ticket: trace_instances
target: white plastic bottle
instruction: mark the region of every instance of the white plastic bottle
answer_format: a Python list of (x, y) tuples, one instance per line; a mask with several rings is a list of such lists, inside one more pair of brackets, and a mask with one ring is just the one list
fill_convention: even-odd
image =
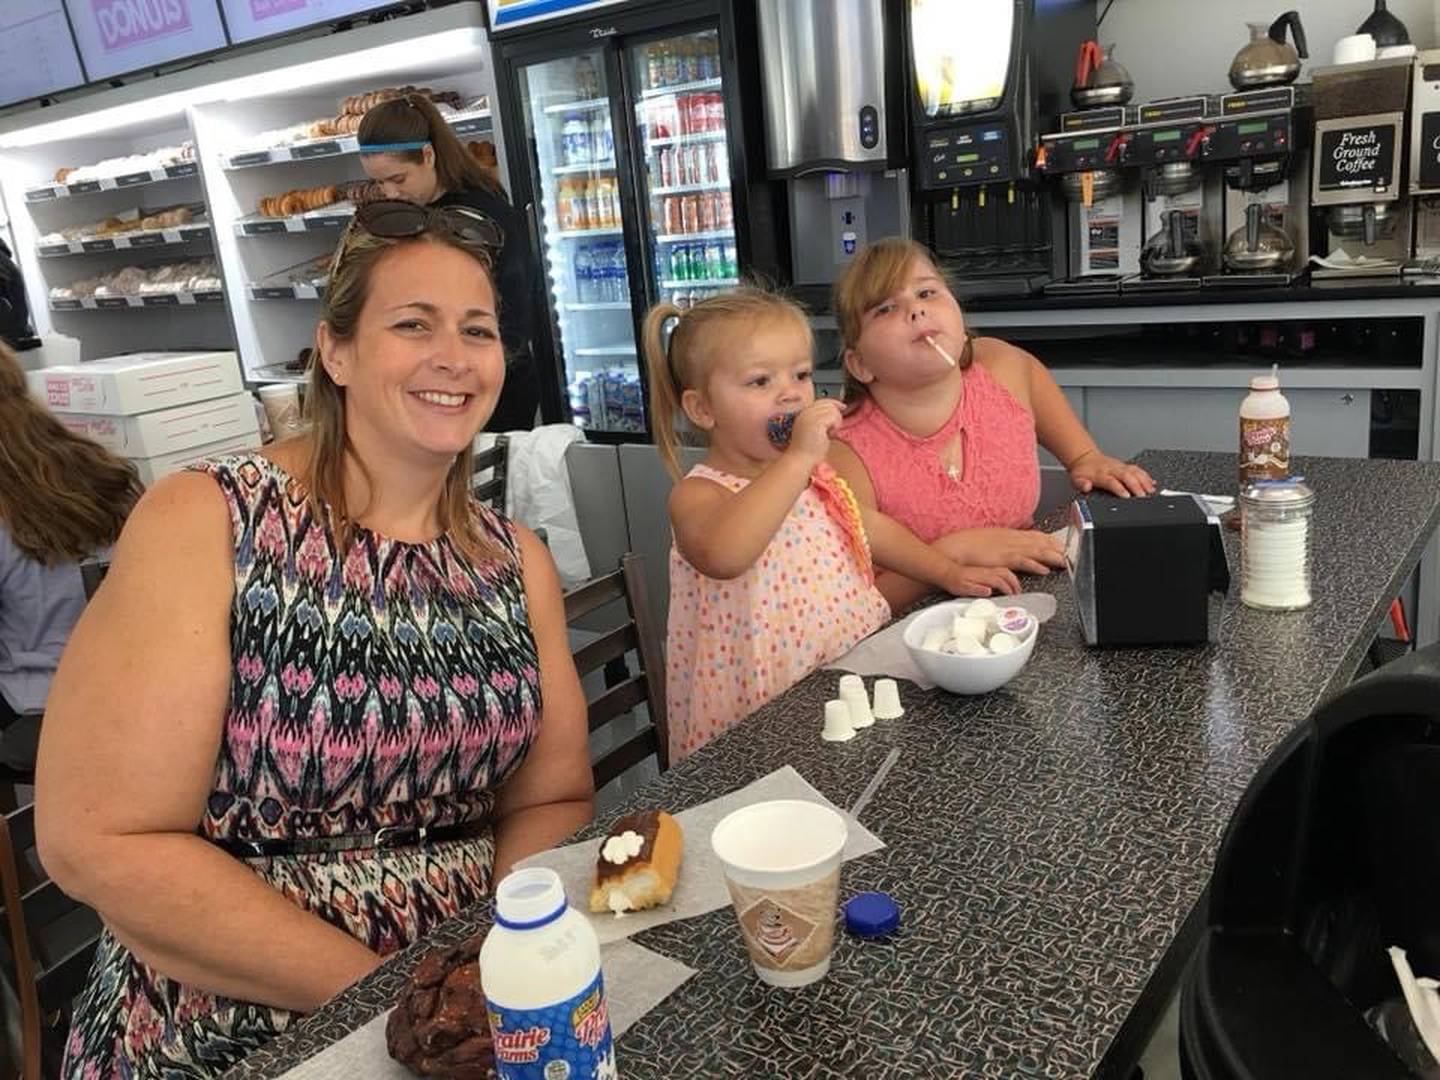
[(538, 867), (515, 871), (500, 882), (495, 895), (495, 923), (482, 945), (479, 958), (481, 985), (486, 998), (498, 1072), (502, 1080), (618, 1080), (602, 975), (598, 940), (587, 919), (568, 906), (561, 881), (553, 870)]
[(1242, 401), (1239, 417), (1239, 482), (1242, 490), (1248, 485), (1259, 481), (1286, 479), (1290, 474), (1291, 414), (1289, 402), (1279, 391), (1278, 364), (1269, 376), (1254, 376), (1250, 382), (1251, 393)]

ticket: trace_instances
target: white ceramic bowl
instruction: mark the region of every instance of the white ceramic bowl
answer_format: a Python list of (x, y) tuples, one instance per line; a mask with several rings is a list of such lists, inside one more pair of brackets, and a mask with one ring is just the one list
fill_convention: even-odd
[[(916, 665), (925, 676), (947, 691), (963, 695), (976, 695), (990, 692), (1006, 684), (1024, 668), (1034, 650), (1039, 628), (1038, 622), (1033, 623), (1018, 647), (1009, 653), (976, 655), (953, 655), (922, 649), (920, 645), (929, 630), (949, 627), (954, 616), (963, 612), (972, 601), (962, 599), (937, 604), (916, 615), (908, 625), (903, 636), (904, 643)], [(995, 601), (1003, 606), (1004, 596)]]

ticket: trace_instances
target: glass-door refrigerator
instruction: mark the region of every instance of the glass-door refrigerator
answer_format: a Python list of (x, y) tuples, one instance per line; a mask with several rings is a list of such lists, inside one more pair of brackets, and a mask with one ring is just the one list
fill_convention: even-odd
[(527, 145), (511, 157), (512, 197), (526, 210), (542, 258), (551, 340), (537, 343), (542, 366), (553, 356), (554, 372), (542, 371), (547, 419), (570, 419), (598, 441), (646, 440), (651, 428), (640, 325), (650, 305), (664, 298), (682, 307), (738, 283), (746, 255), (734, 224), (744, 213), (743, 156), (733, 26), (728, 2), (608, 4), (556, 23), (534, 20), (506, 36), (505, 14), (527, 7), (510, 1), (492, 7), (502, 96), (511, 130), (525, 133)]

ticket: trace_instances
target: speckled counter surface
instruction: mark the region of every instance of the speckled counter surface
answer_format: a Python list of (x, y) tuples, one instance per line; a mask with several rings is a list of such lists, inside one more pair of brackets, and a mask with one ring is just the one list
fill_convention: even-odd
[[(905, 718), (879, 724), (846, 745), (818, 740), (823, 702), (832, 695), (836, 673), (819, 672), (641, 793), (633, 804), (677, 810), (722, 795), (788, 762), (839, 806), (851, 805), (893, 746), (903, 755), (863, 815), (887, 848), (845, 865), (841, 893), (885, 889), (903, 905), (903, 927), (888, 940), (860, 943), (841, 934), (829, 978), (798, 993), (765, 988), (753, 977), (729, 909), (643, 933), (635, 939), (700, 971), (618, 1042), (624, 1077), (1083, 1077), (1119, 1074), (1169, 989), (1180, 959), (1172, 945), (1205, 886), (1220, 836), (1237, 799), (1269, 750), (1321, 700), (1347, 685), (1385, 612), (1440, 519), (1440, 465), (1325, 459), (1299, 463), (1318, 496), (1315, 526), (1315, 603), (1304, 613), (1262, 614), (1239, 606), (1236, 581), (1219, 644), (1195, 649), (1089, 650), (1082, 643), (1069, 583), (1062, 575), (1038, 584), (1060, 600), (1028, 666), (1011, 684), (984, 698), (964, 699), (902, 683)], [(387, 1008), (415, 956), (411, 949), (249, 1060), (233, 1076), (275, 1077)], [(1164, 487), (1217, 493), (1234, 491), (1234, 456), (1152, 451), (1140, 459)], [(449, 923), (439, 938), (454, 939), (488, 920), (480, 911)], [(1238, 540), (1228, 533), (1232, 567), (1238, 568)]]

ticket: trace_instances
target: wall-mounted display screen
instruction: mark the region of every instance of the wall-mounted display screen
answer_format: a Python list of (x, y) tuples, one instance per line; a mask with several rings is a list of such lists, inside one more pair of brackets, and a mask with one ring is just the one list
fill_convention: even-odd
[(396, 0), (220, 0), (232, 42), (238, 44), (339, 20), (392, 4)]
[(216, 0), (64, 0), (88, 80), (98, 81), (225, 48), (227, 41)]
[(0, 106), (42, 96), (81, 85), (86, 81), (75, 44), (60, 0), (5, 0), (0, 5)]

